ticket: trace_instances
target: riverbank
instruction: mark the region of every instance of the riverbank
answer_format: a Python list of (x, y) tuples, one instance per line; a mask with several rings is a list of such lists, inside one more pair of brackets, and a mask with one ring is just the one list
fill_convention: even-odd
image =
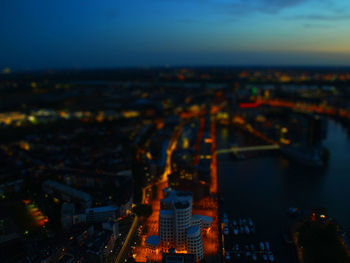
[[(305, 211), (309, 211), (313, 208), (322, 206), (327, 208), (328, 212), (333, 215), (341, 225), (348, 226), (350, 219), (350, 211), (346, 209), (350, 194), (347, 189), (350, 182), (350, 173), (348, 149), (350, 149), (350, 140), (342, 126), (335, 122), (329, 120), (328, 129), (328, 135), (323, 144), (330, 150), (330, 158), (328, 166), (323, 169), (315, 169), (301, 165), (275, 153), (268, 153), (239, 161), (228, 154), (218, 156), (218, 170), (219, 188), (225, 200), (223, 207), (226, 211), (231, 211), (233, 217), (252, 217), (256, 224), (257, 232), (256, 236), (257, 240), (264, 239), (270, 241), (277, 262), (290, 262), (291, 251), (281, 236), (281, 231), (285, 229), (290, 220), (286, 212), (289, 207), (297, 207)], [(253, 142), (251, 138), (233, 127), (223, 126), (216, 129), (217, 149), (225, 149), (229, 145), (236, 144), (245, 146)]]

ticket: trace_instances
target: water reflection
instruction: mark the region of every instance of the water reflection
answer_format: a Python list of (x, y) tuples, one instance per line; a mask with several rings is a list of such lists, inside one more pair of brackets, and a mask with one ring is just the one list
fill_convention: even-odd
[[(236, 160), (229, 154), (218, 156), (218, 168), (220, 189), (224, 196), (225, 201), (224, 206), (234, 217), (250, 216), (255, 219), (257, 224), (260, 228), (256, 238), (268, 238), (275, 244), (276, 252), (280, 259), (285, 257), (283, 245), (281, 239), (281, 231), (285, 226), (287, 220), (286, 211), (288, 207), (295, 206), (307, 210), (316, 207), (325, 207), (333, 217), (346, 226), (350, 226), (350, 210), (345, 208), (349, 207), (350, 193), (348, 189), (350, 182), (350, 140), (344, 129), (337, 123), (330, 121), (328, 125), (328, 134), (324, 144), (330, 151), (329, 165), (323, 169), (307, 167), (289, 160), (278, 154), (268, 153), (243, 160)], [(252, 143), (252, 139), (248, 139), (243, 133), (232, 128), (223, 127), (218, 129), (217, 143), (218, 149), (225, 148), (231, 144), (246, 145)]]

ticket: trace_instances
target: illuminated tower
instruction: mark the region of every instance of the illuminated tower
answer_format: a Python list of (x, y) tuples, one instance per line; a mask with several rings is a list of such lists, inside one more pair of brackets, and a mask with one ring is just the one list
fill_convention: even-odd
[(192, 205), (190, 205), (188, 201), (179, 201), (174, 204), (175, 212), (175, 240), (176, 248), (180, 250), (185, 250), (186, 248), (186, 233), (187, 229), (191, 226), (192, 212)]
[(175, 245), (175, 235), (174, 230), (175, 232), (174, 219), (174, 212), (171, 210), (161, 210), (159, 216), (159, 236), (161, 243), (162, 247), (167, 248), (174, 247)]
[(181, 251), (187, 250), (187, 252), (195, 254), (197, 258), (197, 261), (203, 259), (204, 255), (203, 243), (201, 233), (202, 228), (209, 228), (213, 219), (199, 215), (192, 216), (192, 207), (193, 197), (191, 192), (183, 191), (174, 191), (169, 188), (163, 190), (166, 197), (161, 200), (161, 208), (159, 216), (159, 238), (163, 248), (167, 248), (174, 247), (176, 250)]
[(203, 243), (201, 235), (201, 228), (198, 226), (193, 226), (187, 229), (186, 247), (188, 253), (195, 254), (197, 258), (197, 262), (198, 261), (202, 260), (204, 256), (204, 252)]

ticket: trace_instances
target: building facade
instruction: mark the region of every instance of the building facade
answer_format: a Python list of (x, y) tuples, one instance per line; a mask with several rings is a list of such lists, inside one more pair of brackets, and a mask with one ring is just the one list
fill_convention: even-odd
[(195, 254), (197, 261), (202, 260), (204, 256), (204, 251), (201, 231), (205, 224), (206, 228), (211, 222), (210, 217), (204, 217), (200, 215), (192, 215), (192, 207), (193, 197), (191, 192), (183, 191), (174, 191), (168, 188), (163, 190), (166, 197), (161, 200), (161, 208), (159, 216), (159, 235), (160, 243), (163, 248), (174, 248), (179, 251), (186, 251), (189, 253)]
[(117, 215), (118, 209), (118, 207), (114, 206), (105, 206), (103, 207), (89, 208), (85, 210), (86, 218), (86, 222), (88, 223), (92, 223), (105, 222), (111, 220), (115, 220)]
[(203, 242), (201, 234), (201, 230), (199, 226), (193, 226), (187, 229), (186, 242), (187, 253), (195, 254), (198, 260), (202, 260), (204, 256), (204, 253)]

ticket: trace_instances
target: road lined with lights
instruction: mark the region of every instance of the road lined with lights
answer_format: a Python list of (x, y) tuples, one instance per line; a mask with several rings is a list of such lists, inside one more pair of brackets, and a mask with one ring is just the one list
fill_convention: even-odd
[(130, 243), (132, 238), (133, 238), (137, 228), (138, 222), (138, 218), (139, 217), (135, 216), (134, 220), (131, 226), (128, 234), (126, 239), (125, 240), (121, 249), (118, 254), (117, 259), (116, 257), (115, 263), (119, 263), (125, 256), (125, 254), (130, 247)]
[[(133, 253), (133, 256), (136, 262), (144, 262), (148, 260), (156, 261), (160, 261), (162, 254), (158, 250), (154, 253), (150, 253), (150, 250), (146, 247), (145, 242), (146, 236), (154, 235), (158, 235), (158, 227), (160, 207), (160, 201), (163, 197), (163, 189), (168, 187), (168, 176), (171, 172), (171, 159), (173, 151), (177, 148), (177, 141), (182, 131), (182, 122), (180, 125), (176, 127), (174, 132), (170, 140), (168, 147), (166, 151), (167, 154), (166, 163), (163, 174), (160, 181), (149, 185), (143, 188), (142, 195), (142, 204), (148, 204), (152, 206), (152, 213), (143, 224), (145, 230), (146, 227), (147, 231), (141, 238), (141, 244), (137, 245)], [(147, 193), (153, 186), (157, 186), (157, 197), (153, 200), (148, 197)]]

